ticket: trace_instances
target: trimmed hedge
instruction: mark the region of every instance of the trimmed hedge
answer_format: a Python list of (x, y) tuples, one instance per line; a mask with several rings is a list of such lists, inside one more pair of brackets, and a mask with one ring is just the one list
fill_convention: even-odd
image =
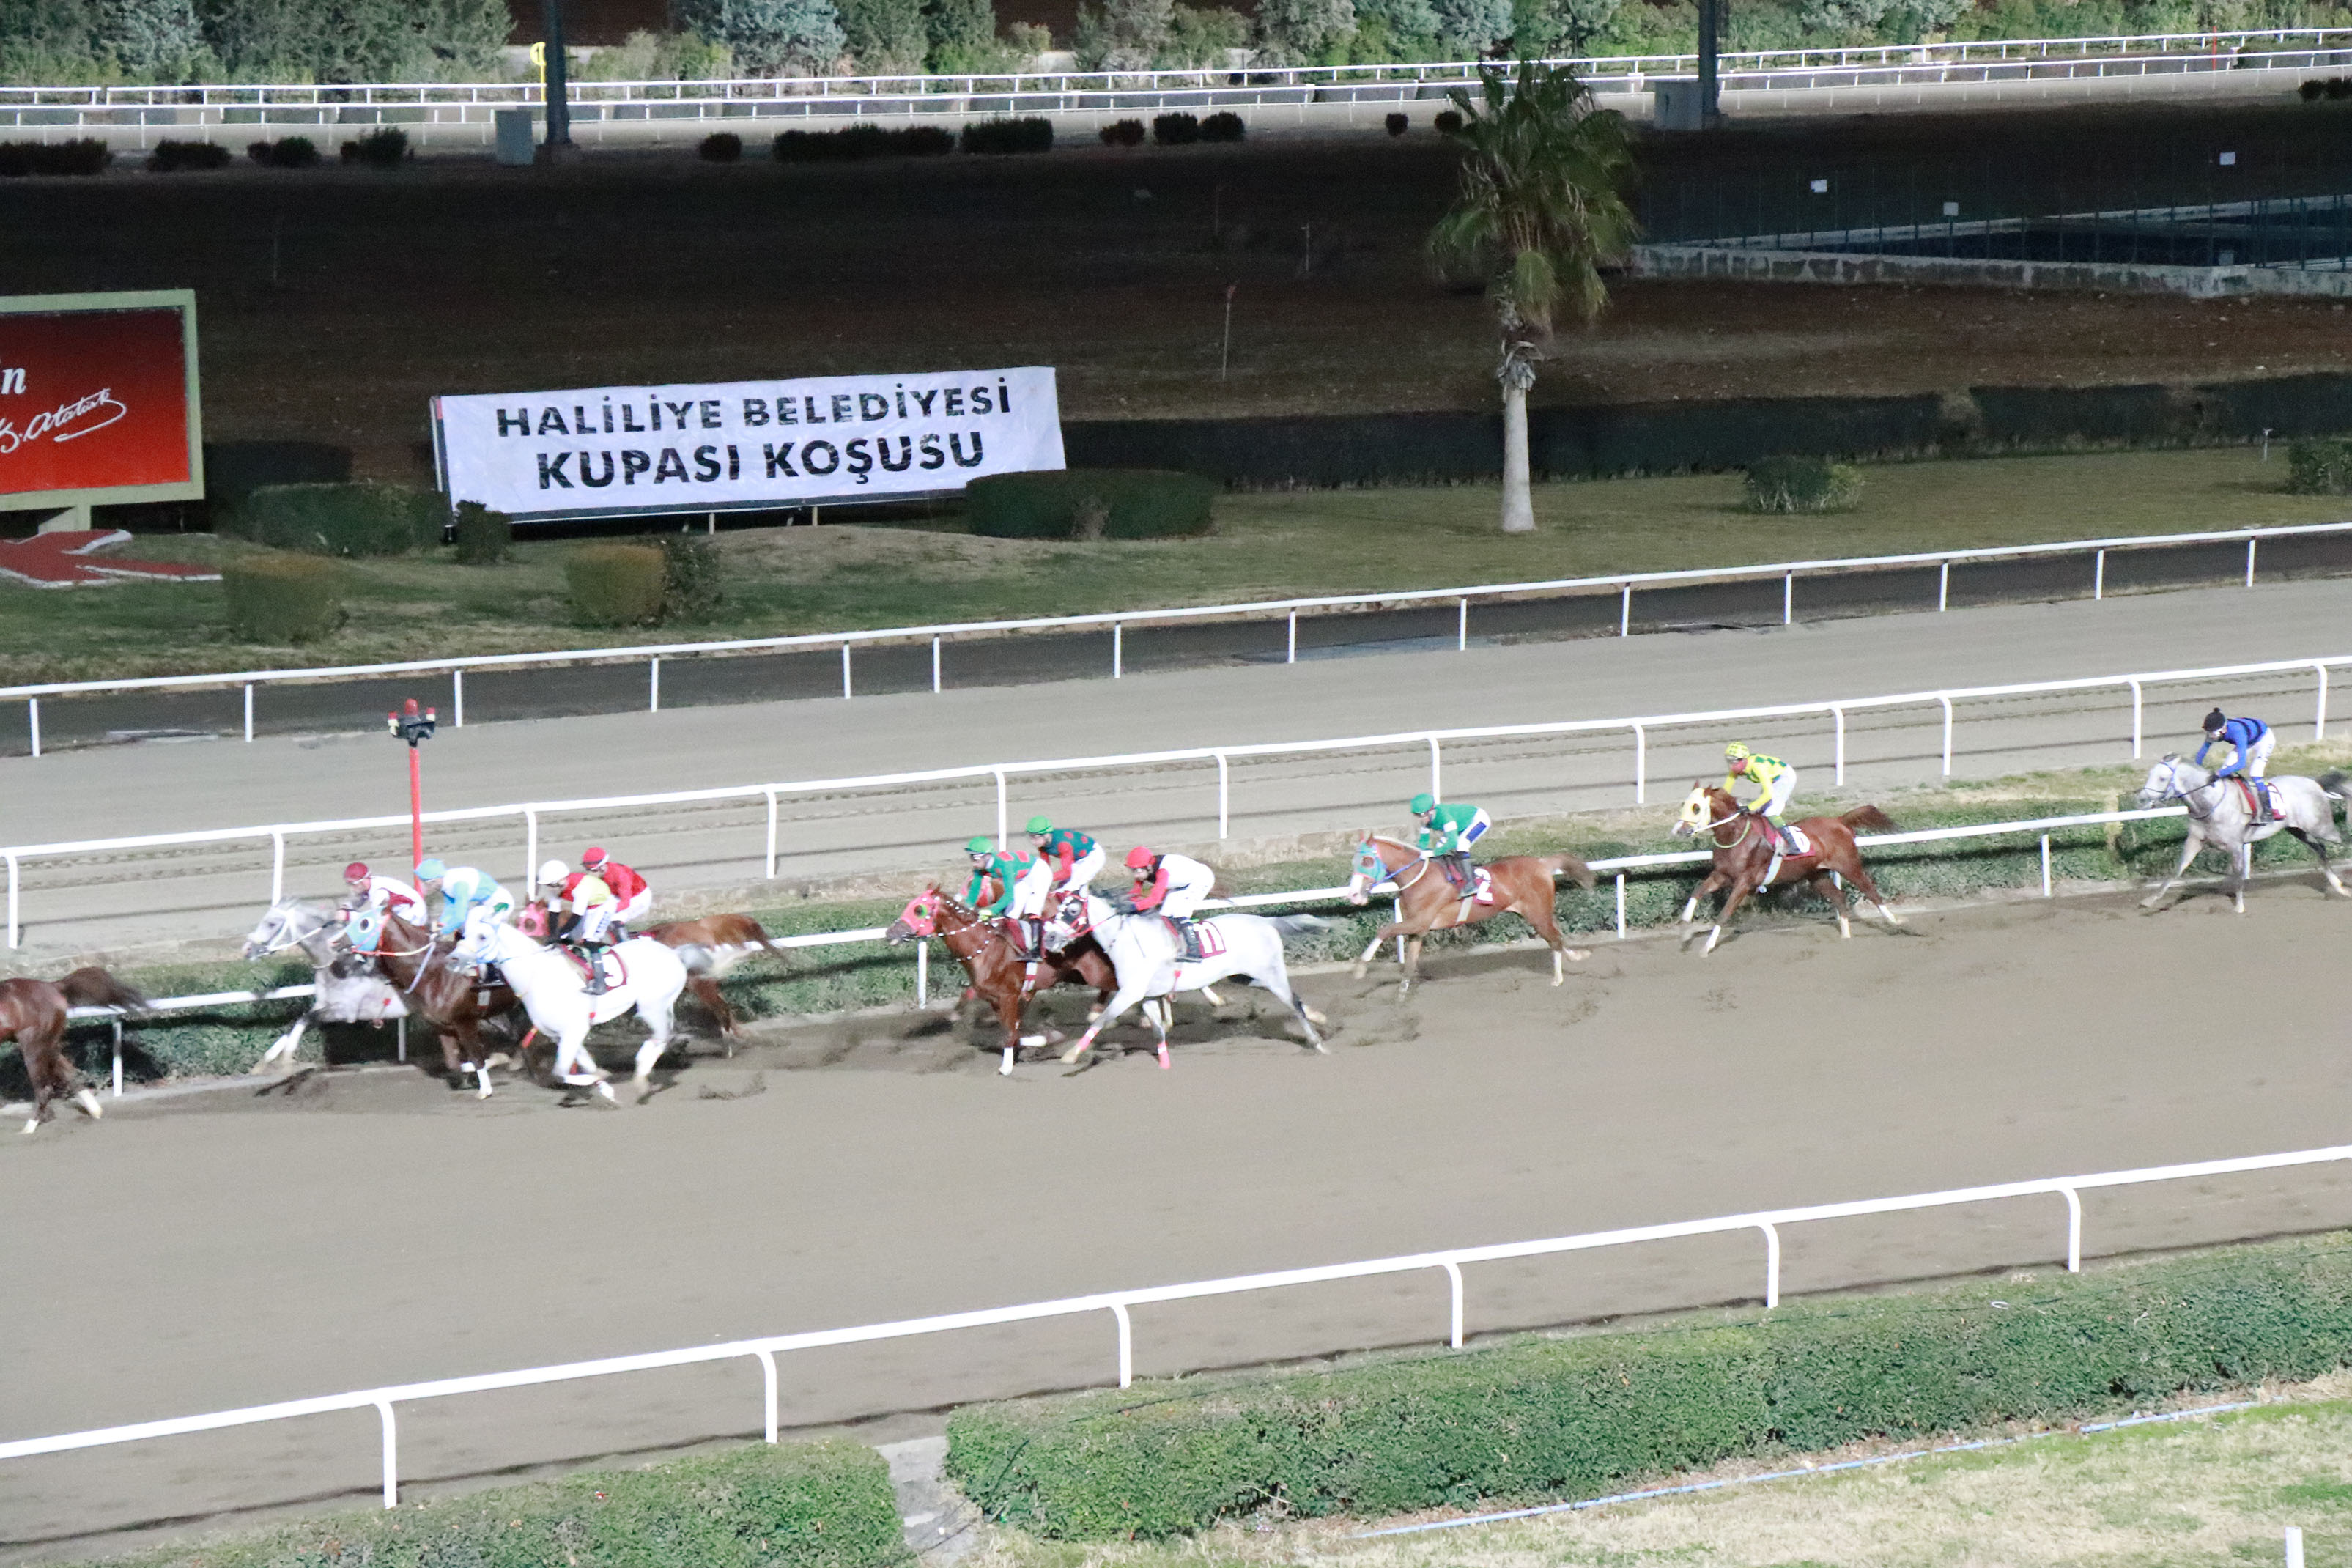
[(1145, 138), (1146, 132), (1142, 121), (1135, 119), (1126, 119), (1106, 124), (1099, 129), (1098, 137), (1104, 145), (1132, 147), (1139, 145)]
[(1401, 137), (1407, 133), (1410, 124), (1409, 118), (1404, 112), (1390, 112), (1385, 116), (1384, 124), (1388, 134), (1392, 137)]
[(638, 1469), (590, 1473), (387, 1510), (372, 1510), (114, 1560), (118, 1568), (289, 1568), (311, 1564), (366, 1564), (371, 1568), (892, 1568), (908, 1563), (886, 1461), (863, 1445), (834, 1440), (811, 1444), (757, 1445)]
[(385, 126), (357, 139), (344, 142), (341, 148), (341, 158), (347, 163), (362, 163), (373, 167), (386, 169), (397, 168), (410, 154), (409, 140), (404, 132), (396, 127)]
[(163, 140), (158, 142), (146, 159), (146, 166), (151, 172), (210, 171), (225, 168), (231, 163), (232, 153), (227, 147), (212, 142)]
[(744, 147), (740, 135), (727, 132), (718, 132), (706, 136), (698, 146), (698, 156), (702, 161), (717, 163), (734, 163), (740, 161)]
[(593, 545), (573, 552), (565, 562), (566, 580), (574, 614), (582, 624), (593, 626), (649, 625), (661, 619), (666, 595), (666, 558), (662, 549), (643, 545)]
[(1662, 1473), (1882, 1436), (1900, 1439), (2011, 1421), (2055, 1422), (2273, 1378), (2307, 1380), (2352, 1362), (2352, 1237), (2336, 1237), (2024, 1283), (1983, 1281), (1921, 1295), (1800, 1303), (1718, 1323), (1560, 1338), (1522, 1338), (1490, 1347), (1344, 1370), (1205, 1385), (1196, 1381), (958, 1411), (950, 1420), (948, 1471), (992, 1518), (1048, 1537), (1096, 1540), (1175, 1536), (1279, 1500), (1291, 1514), (1375, 1516), (1496, 1500), (1593, 1495)]
[(242, 641), (280, 646), (305, 643), (331, 633), (342, 621), (345, 573), (332, 562), (299, 555), (259, 557), (223, 563), (222, 574), (231, 634)]
[(847, 162), (887, 156), (941, 156), (954, 150), (955, 139), (948, 131), (936, 127), (889, 129), (873, 125), (855, 125), (827, 132), (788, 130), (776, 134), (772, 147), (774, 160), (784, 163)]
[(1852, 510), (1859, 501), (1864, 480), (1859, 468), (1816, 457), (1774, 457), (1749, 465), (1745, 475), (1746, 508), (1752, 511), (1769, 513), (1822, 513)]
[(1198, 536), (1212, 531), (1216, 483), (1196, 475), (1150, 469), (1072, 469), (1004, 474), (976, 479), (965, 488), (967, 513), (974, 532), (992, 537), (1055, 539), (1092, 538), (1137, 539)]
[(304, 168), (315, 166), (321, 161), (316, 142), (303, 136), (288, 136), (275, 142), (257, 140), (247, 143), (247, 152), (249, 158), (265, 166), (285, 168)]
[(1199, 126), (1199, 140), (1210, 142), (1239, 142), (1244, 140), (1246, 132), (1245, 122), (1238, 114), (1229, 110), (1222, 110), (1203, 118)]
[(706, 537), (683, 532), (660, 536), (660, 546), (664, 560), (664, 584), (661, 618), (666, 621), (698, 622), (709, 620), (725, 601), (725, 563), (714, 544)]
[(1055, 139), (1052, 121), (1043, 118), (1016, 119), (997, 119), (966, 124), (961, 132), (960, 147), (967, 154), (1010, 154), (1050, 152)]
[(1160, 145), (1180, 145), (1194, 143), (1201, 140), (1201, 125), (1197, 117), (1188, 112), (1175, 111), (1156, 115), (1151, 123), (1152, 139)]
[(2287, 489), (2290, 493), (2339, 495), (2352, 493), (2352, 442), (2326, 437), (2305, 437), (2289, 443)]
[(467, 501), (457, 505), (452, 525), (456, 560), (461, 564), (489, 565), (501, 562), (510, 554), (513, 543), (511, 519), (478, 502)]
[(101, 174), (111, 162), (114, 155), (105, 143), (94, 138), (82, 138), (57, 143), (24, 142), (0, 142), (0, 177), (22, 177), (31, 175), (88, 176)]
[(394, 556), (438, 541), (445, 515), (441, 498), (436, 494), (364, 482), (272, 485), (255, 489), (237, 504), (226, 531), (273, 547), (335, 556)]

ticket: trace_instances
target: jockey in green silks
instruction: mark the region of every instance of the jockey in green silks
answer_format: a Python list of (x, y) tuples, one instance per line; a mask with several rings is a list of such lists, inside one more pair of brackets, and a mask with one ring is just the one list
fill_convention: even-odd
[(1448, 879), (1467, 898), (1473, 886), (1470, 849), (1491, 828), (1491, 821), (1484, 809), (1466, 803), (1439, 803), (1432, 793), (1423, 791), (1411, 800), (1410, 810), (1421, 826), (1417, 847), (1438, 865)]
[[(966, 847), (973, 872), (964, 900), (984, 918), (999, 919), (1041, 909), (1053, 872), (1046, 863), (1032, 857), (998, 849), (991, 838), (982, 834), (969, 840)], [(1018, 958), (1032, 962), (1041, 955), (1034, 927), (1040, 923), (1033, 917), (1013, 920)], [(993, 876), (1000, 889), (994, 899), (986, 898), (986, 882)]]

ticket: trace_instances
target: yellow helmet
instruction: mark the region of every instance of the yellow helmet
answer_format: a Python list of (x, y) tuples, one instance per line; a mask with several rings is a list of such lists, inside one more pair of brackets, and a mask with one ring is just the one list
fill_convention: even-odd
[(1749, 748), (1742, 742), (1734, 742), (1727, 746), (1725, 755), (1727, 762), (1736, 762), (1750, 758), (1752, 753)]

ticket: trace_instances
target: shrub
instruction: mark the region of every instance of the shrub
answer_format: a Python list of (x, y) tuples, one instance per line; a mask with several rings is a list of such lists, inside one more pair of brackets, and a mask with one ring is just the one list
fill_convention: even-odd
[(2317, 100), (2325, 95), (2328, 83), (2318, 79), (2310, 79), (2301, 83), (2297, 90), (2301, 99), (2306, 102)]
[(772, 154), (777, 162), (795, 163), (855, 161), (883, 156), (938, 156), (954, 150), (955, 137), (940, 128), (929, 126), (895, 129), (871, 125), (856, 125), (831, 132), (786, 131), (779, 133), (772, 143)]
[(1054, 142), (1054, 128), (1050, 120), (1040, 118), (997, 119), (967, 124), (961, 132), (961, 147), (964, 153), (1005, 154), (1049, 152)]
[[(499, 1568), (572, 1563), (659, 1568), (897, 1568), (908, 1561), (885, 1461), (863, 1445), (836, 1440), (811, 1444), (755, 1445), (637, 1469), (593, 1472), (434, 1501), (423, 1509), (380, 1510), (315, 1520), (207, 1543), (199, 1555), (208, 1568), (288, 1568), (294, 1564), (373, 1564), (376, 1568), (412, 1568), (460, 1563)], [(142, 1563), (187, 1563), (192, 1554), (183, 1548)]]
[(1401, 137), (1408, 132), (1410, 122), (1408, 115), (1402, 112), (1390, 112), (1385, 117), (1384, 122), (1387, 132), (1392, 137)]
[(1188, 112), (1176, 111), (1156, 115), (1150, 124), (1153, 141), (1161, 145), (1181, 145), (1193, 143), (1202, 139), (1199, 119)]
[(1199, 140), (1211, 142), (1239, 142), (1244, 140), (1246, 132), (1245, 121), (1236, 112), (1220, 111), (1208, 116), (1200, 122)]
[(187, 170), (210, 171), (226, 167), (233, 157), (228, 147), (211, 142), (163, 140), (152, 149), (145, 164), (151, 172), (168, 173)]
[(1099, 130), (1099, 139), (1104, 144), (1124, 147), (1132, 147), (1141, 144), (1146, 133), (1142, 121), (1129, 118), (1107, 124)]
[(314, 166), (321, 161), (317, 146), (310, 139), (299, 136), (289, 136), (274, 142), (265, 140), (257, 140), (247, 144), (247, 153), (253, 161), (265, 166), (286, 168), (303, 168)]
[(705, 136), (698, 148), (698, 156), (705, 162), (731, 163), (740, 161), (743, 146), (741, 137), (733, 132), (720, 132)]
[(1168, 1536), (1281, 1500), (1290, 1513), (1380, 1515), (1496, 1499), (1588, 1496), (1665, 1472), (1880, 1436), (1899, 1439), (2015, 1420), (2043, 1423), (2152, 1405), (2183, 1393), (2316, 1376), (2352, 1361), (2352, 1239), (2340, 1236), (2023, 1283), (1979, 1281), (1925, 1294), (1792, 1304), (1710, 1325), (1511, 1341), (1496, 1346), (1324, 1373), (1241, 1380), (1198, 1380), (1013, 1405), (967, 1406), (950, 1419), (948, 1470), (992, 1517), (1045, 1536), (1096, 1540)]
[(2287, 489), (2291, 493), (2336, 495), (2352, 493), (2352, 443), (2340, 438), (2305, 437), (2289, 442)]
[(104, 142), (91, 137), (53, 144), (21, 142), (0, 143), (0, 177), (19, 177), (30, 175), (87, 176), (100, 174), (111, 163), (113, 154)]
[(380, 169), (397, 168), (410, 154), (409, 142), (405, 132), (396, 127), (384, 126), (357, 139), (344, 142), (341, 150), (342, 160), (347, 163), (358, 162)]
[(1458, 110), (1445, 110), (1436, 113), (1432, 123), (1440, 133), (1450, 136), (1460, 133), (1464, 127), (1464, 117)]
[(1775, 457), (1752, 464), (1746, 471), (1746, 508), (1752, 511), (1776, 513), (1819, 513), (1852, 510), (1858, 502), (1864, 480), (1858, 468), (1814, 457)]
[(508, 557), (513, 546), (511, 519), (478, 502), (467, 501), (457, 505), (452, 526), (457, 562), (471, 565), (494, 565)]
[(1215, 482), (1199, 476), (1160, 470), (1076, 469), (1006, 474), (978, 479), (966, 487), (967, 511), (974, 532), (993, 537), (1071, 539), (1086, 536), (1090, 525), (1101, 538), (1135, 539), (1197, 536), (1213, 531)]
[(274, 645), (298, 645), (331, 634), (343, 620), (344, 570), (332, 562), (299, 555), (275, 555), (225, 562), (222, 573), (231, 634), (241, 641)]
[(660, 542), (664, 563), (662, 620), (695, 622), (710, 619), (724, 600), (724, 564), (719, 552), (709, 539), (684, 532), (662, 536)]
[(2332, 78), (2326, 83), (2325, 97), (2331, 101), (2352, 98), (2352, 79), (2341, 78)]
[(572, 552), (565, 563), (566, 578), (574, 615), (582, 624), (592, 626), (630, 626), (653, 624), (662, 616), (667, 566), (663, 550), (646, 545), (592, 545)]
[(233, 511), (226, 531), (276, 548), (334, 556), (393, 556), (438, 540), (443, 512), (439, 498), (434, 494), (369, 483), (319, 483), (264, 486), (252, 490)]

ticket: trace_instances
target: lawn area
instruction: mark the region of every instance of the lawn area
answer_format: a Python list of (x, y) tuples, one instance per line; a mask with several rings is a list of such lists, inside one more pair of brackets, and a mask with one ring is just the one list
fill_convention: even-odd
[[(2254, 1410), (2089, 1435), (2056, 1435), (1974, 1453), (1916, 1458), (1836, 1475), (1806, 1477), (1504, 1523), (1370, 1541), (1355, 1539), (1365, 1524), (1333, 1521), (1253, 1530), (1226, 1526), (1197, 1540), (1154, 1545), (1047, 1542), (1006, 1531), (966, 1562), (973, 1568), (1174, 1568), (1210, 1564), (1345, 1564), (1349, 1568), (1631, 1568), (1699, 1563), (1714, 1568), (2181, 1568), (2281, 1563), (2284, 1526), (2300, 1526), (2311, 1564), (2344, 1563), (2352, 1540), (2352, 1377), (2340, 1375), (2281, 1392), (2280, 1402)], [(1859, 1451), (1813, 1456), (1817, 1463), (1863, 1456)]]
[[(2344, 519), (2341, 499), (2284, 494), (2284, 457), (2233, 448), (1875, 464), (1854, 512), (1822, 517), (1759, 517), (1738, 510), (1739, 476), (1720, 474), (1552, 484), (1538, 487), (1536, 535), (1503, 538), (1494, 486), (1234, 493), (1219, 500), (1216, 535), (1197, 541), (1059, 542), (977, 538), (952, 517), (924, 524), (744, 530), (718, 536), (729, 564), (730, 600), (715, 620), (688, 627), (591, 629), (572, 625), (563, 595), (564, 541), (526, 543), (509, 565), (458, 567), (446, 551), (354, 563), (349, 622), (332, 637), (297, 650), (231, 642), (219, 584), (122, 584), (61, 592), (0, 584), (0, 679), (10, 682), (326, 664), (806, 632), (1585, 575)], [(131, 552), (153, 558), (215, 561), (257, 548), (210, 535), (143, 537)]]

